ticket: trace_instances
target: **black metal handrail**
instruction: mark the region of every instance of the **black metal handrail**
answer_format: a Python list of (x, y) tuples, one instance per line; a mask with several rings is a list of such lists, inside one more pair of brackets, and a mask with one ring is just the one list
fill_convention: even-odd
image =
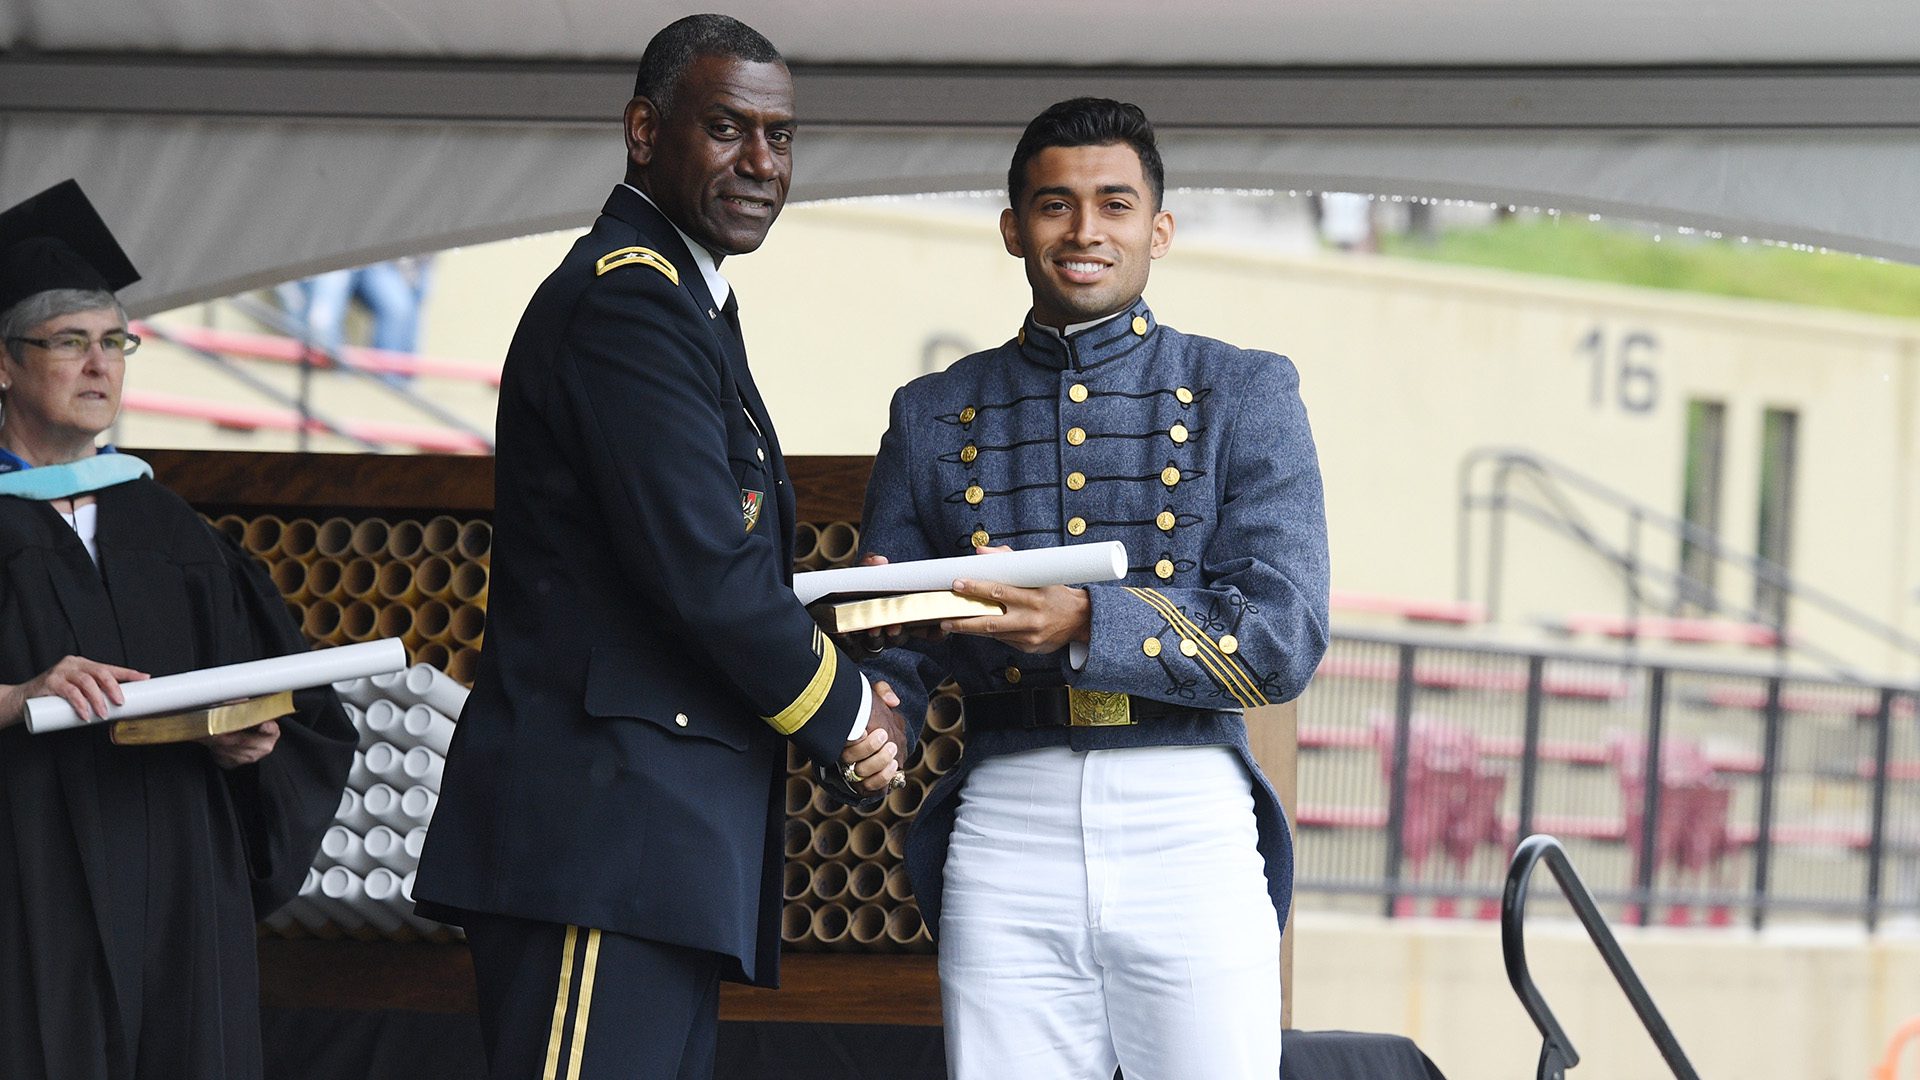
[(1533, 834), (1519, 844), (1509, 866), (1501, 912), (1503, 954), (1510, 983), (1544, 1039), (1537, 1075), (1538, 1080), (1563, 1080), (1567, 1070), (1578, 1064), (1580, 1057), (1531, 977), (1525, 953), (1524, 927), (1525, 905), (1533, 871), (1544, 861), (1662, 1055), (1678, 1080), (1700, 1080), (1619, 944), (1558, 840), (1546, 834)]
[[(1799, 580), (1780, 564), (1735, 548), (1698, 524), (1668, 515), (1563, 464), (1527, 450), (1503, 447), (1482, 447), (1469, 452), (1462, 460), (1459, 477), (1457, 597), (1466, 600), (1470, 589), (1471, 537), (1470, 514), (1482, 508), (1493, 513), (1488, 546), (1487, 609), (1490, 617), (1497, 618), (1502, 537), (1500, 511), (1516, 510), (1581, 542), (1621, 575), (1627, 587), (1626, 614), (1631, 621), (1646, 601), (1644, 578), (1663, 579), (1677, 598), (1687, 583), (1684, 573), (1651, 564), (1639, 554), (1641, 528), (1648, 527), (1697, 547), (1714, 560), (1740, 569), (1803, 604), (1910, 655), (1920, 656), (1920, 640), (1832, 595)], [(1709, 597), (1708, 609), (1771, 626), (1781, 646), (1820, 660), (1842, 676), (1856, 677), (1844, 663), (1786, 630), (1783, 606), (1769, 618), (1755, 607), (1724, 603)], [(1605, 542), (1564, 496), (1561, 486), (1627, 515), (1630, 533), (1623, 549)], [(1509, 487), (1515, 475), (1533, 480), (1545, 507), (1529, 503)], [(1475, 494), (1475, 478), (1491, 468), (1491, 494)]]

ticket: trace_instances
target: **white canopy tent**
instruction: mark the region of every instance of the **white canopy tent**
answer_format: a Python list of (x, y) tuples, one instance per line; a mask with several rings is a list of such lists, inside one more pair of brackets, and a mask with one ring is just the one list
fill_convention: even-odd
[[(902, 0), (883, 5), (800, 5), (744, 0), (730, 8), (782, 46), (795, 69), (802, 123), (795, 199), (1000, 187), (1014, 132), (1046, 103), (1083, 92), (1137, 100), (1161, 127), (1171, 183), (1182, 186), (1327, 189), (1482, 199), (1622, 215), (1920, 261), (1920, 6), (1909, 0), (1486, 1), (1441, 5), (1414, 0), (1225, 0), (1179, 8), (1133, 0), (1098, 5)], [(621, 170), (617, 119), (647, 36), (689, 6), (600, 0), (325, 0), (293, 6), (256, 0), (14, 0), (0, 26), (0, 200), (11, 201), (77, 175), (148, 276), (127, 295), (139, 311), (158, 310), (328, 268), (588, 222)]]

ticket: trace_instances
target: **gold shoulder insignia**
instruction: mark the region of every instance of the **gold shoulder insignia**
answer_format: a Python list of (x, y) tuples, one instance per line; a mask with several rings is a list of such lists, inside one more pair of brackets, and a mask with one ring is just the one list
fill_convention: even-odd
[(660, 272), (677, 286), (680, 280), (678, 271), (671, 263), (657, 252), (649, 248), (634, 246), (619, 249), (602, 256), (596, 261), (596, 276), (603, 275), (615, 269), (629, 265), (638, 264), (649, 266)]

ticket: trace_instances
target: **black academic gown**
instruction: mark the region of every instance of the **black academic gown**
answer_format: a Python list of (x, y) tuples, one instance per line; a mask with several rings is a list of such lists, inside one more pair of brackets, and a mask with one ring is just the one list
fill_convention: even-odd
[[(260, 763), (223, 772), (199, 743), (117, 748), (103, 726), (37, 735), (16, 724), (0, 731), (0, 1076), (80, 1080), (161, 1077), (258, 1077), (261, 1072), (255, 923), (295, 894), (336, 809), (352, 756), (355, 734), (330, 688), (296, 694), (297, 714), (282, 721), (277, 748)], [(306, 648), (263, 569), (199, 519), (183, 501), (147, 479), (98, 491), (97, 569), (73, 531), (48, 504), (0, 496), (0, 683), (24, 683), (71, 653), (160, 675), (302, 651)]]

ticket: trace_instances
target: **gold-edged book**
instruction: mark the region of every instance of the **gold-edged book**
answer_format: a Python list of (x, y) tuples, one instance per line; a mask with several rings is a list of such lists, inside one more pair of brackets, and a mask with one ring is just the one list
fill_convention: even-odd
[(892, 626), (907, 626), (956, 618), (1004, 614), (1005, 608), (997, 603), (966, 596), (948, 590), (904, 593), (853, 600), (816, 602), (808, 608), (820, 625), (830, 633), (842, 634)]
[(118, 745), (152, 745), (194, 740), (250, 728), (291, 714), (294, 710), (291, 690), (235, 702), (177, 713), (120, 720), (113, 722), (110, 737)]

